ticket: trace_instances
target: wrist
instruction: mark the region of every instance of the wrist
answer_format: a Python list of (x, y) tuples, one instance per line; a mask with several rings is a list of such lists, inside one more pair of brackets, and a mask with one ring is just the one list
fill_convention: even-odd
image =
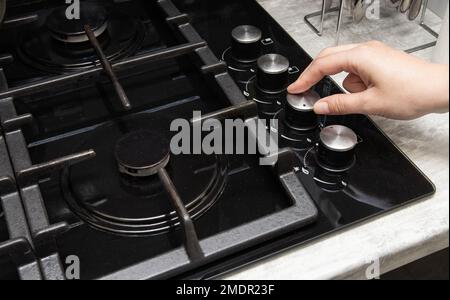
[(432, 65), (436, 70), (436, 78), (432, 78), (436, 83), (435, 90), (436, 88), (436, 97), (434, 102), (433, 100), (433, 112), (441, 113), (445, 113), (449, 111), (449, 65)]
[(422, 87), (422, 92), (416, 95), (423, 98), (417, 103), (418, 113), (423, 115), (431, 113), (445, 113), (449, 111), (449, 69), (448, 65), (433, 64), (429, 63), (427, 67), (423, 69), (426, 76), (424, 77), (425, 83)]

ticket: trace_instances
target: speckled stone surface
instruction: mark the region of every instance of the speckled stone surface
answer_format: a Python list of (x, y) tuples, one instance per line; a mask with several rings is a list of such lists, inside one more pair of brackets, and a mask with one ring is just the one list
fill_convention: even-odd
[[(305, 245), (294, 248), (228, 275), (225, 279), (365, 279), (368, 268), (373, 266), (373, 260), (379, 260), (382, 274), (447, 247), (449, 243), (449, 115), (431, 115), (417, 120), (405, 122), (374, 118), (376, 122), (388, 135), (408, 156), (436, 185), (437, 193), (432, 197), (371, 220)], [(335, 44), (334, 30), (336, 22), (336, 17), (330, 17), (325, 26), (325, 35), (319, 39), (303, 21), (304, 15), (320, 9), (321, 0), (259, 0), (260, 4), (273, 16), (311, 56), (315, 56), (324, 48)], [(432, 40), (429, 34), (413, 22), (407, 21), (405, 16), (392, 12), (383, 12), (383, 21), (365, 21), (358, 25), (350, 24), (348, 16), (344, 22), (341, 43), (360, 42), (375, 39), (381, 40), (393, 47), (404, 50)], [(441, 20), (430, 11), (427, 15), (427, 23), (437, 31)], [(425, 59), (431, 58), (432, 49), (414, 54)], [(341, 74), (333, 78), (340, 85), (345, 75)]]

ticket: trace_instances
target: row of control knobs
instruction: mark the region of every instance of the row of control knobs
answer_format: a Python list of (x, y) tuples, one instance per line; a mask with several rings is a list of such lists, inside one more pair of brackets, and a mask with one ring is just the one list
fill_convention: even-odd
[[(262, 91), (269, 94), (284, 92), (288, 83), (290, 63), (287, 58), (279, 54), (267, 54), (261, 56), (262, 50), (262, 41), (263, 35), (261, 30), (255, 26), (247, 25), (243, 25), (235, 28), (232, 32), (232, 55), (234, 59), (242, 63), (257, 65), (257, 87)], [(355, 159), (354, 151), (358, 142), (357, 135), (349, 128), (339, 125), (334, 125), (322, 129), (318, 148), (318, 163), (323, 167), (330, 170), (343, 170), (350, 167), (353, 163)], [(310, 91), (305, 93), (297, 95), (288, 94), (284, 108), (284, 122), (291, 129), (301, 132), (305, 132), (316, 129), (318, 125), (318, 117), (314, 112), (314, 105), (321, 98), (315, 91)]]
[(232, 32), (232, 54), (235, 59), (241, 63), (254, 64), (256, 61), (257, 67), (257, 80), (258, 88), (267, 93), (275, 93), (285, 90), (288, 80), (290, 63), (287, 58), (279, 54), (267, 54), (261, 56), (262, 50), (262, 33), (259, 28), (249, 25), (243, 25), (235, 28)]

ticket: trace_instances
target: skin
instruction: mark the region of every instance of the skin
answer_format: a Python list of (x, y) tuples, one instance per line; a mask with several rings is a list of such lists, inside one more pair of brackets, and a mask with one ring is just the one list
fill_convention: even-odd
[(449, 111), (449, 66), (430, 63), (398, 50), (392, 49), (380, 42), (375, 41), (362, 44), (346, 45), (325, 49), (302, 74), (297, 81), (288, 88), (288, 92), (295, 94), (306, 92), (327, 75), (335, 75), (342, 72), (350, 73), (344, 81), (344, 87), (350, 94), (339, 94), (327, 97), (317, 102), (314, 109), (317, 114), (328, 115), (337, 115), (356, 114), (377, 115), (393, 119), (404, 120), (414, 119), (432, 113), (445, 113)]

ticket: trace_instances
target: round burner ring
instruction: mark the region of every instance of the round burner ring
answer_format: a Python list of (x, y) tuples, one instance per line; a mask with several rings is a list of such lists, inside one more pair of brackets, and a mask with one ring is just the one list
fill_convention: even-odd
[[(88, 36), (84, 33), (82, 33), (78, 35), (68, 35), (58, 34), (54, 32), (52, 32), (52, 37), (59, 41), (72, 44), (76, 44), (81, 43), (88, 42), (89, 40)], [(108, 26), (108, 22), (106, 22), (100, 27), (94, 30), (93, 31), (94, 34), (96, 38), (97, 38), (103, 34), (107, 30)]]
[(66, 7), (62, 7), (54, 10), (47, 18), (47, 26), (53, 38), (59, 41), (72, 44), (88, 42), (89, 40), (84, 30), (84, 25), (89, 25), (92, 29), (96, 37), (98, 37), (105, 33), (108, 27), (108, 14), (105, 8), (97, 4), (91, 3), (82, 3), (80, 10), (80, 18), (71, 20), (66, 17)]
[(115, 157), (119, 166), (119, 172), (135, 177), (146, 177), (154, 175), (161, 169), (167, 166), (170, 159), (170, 155), (169, 142), (166, 136), (147, 130), (140, 130), (127, 134), (117, 142), (115, 149)]

